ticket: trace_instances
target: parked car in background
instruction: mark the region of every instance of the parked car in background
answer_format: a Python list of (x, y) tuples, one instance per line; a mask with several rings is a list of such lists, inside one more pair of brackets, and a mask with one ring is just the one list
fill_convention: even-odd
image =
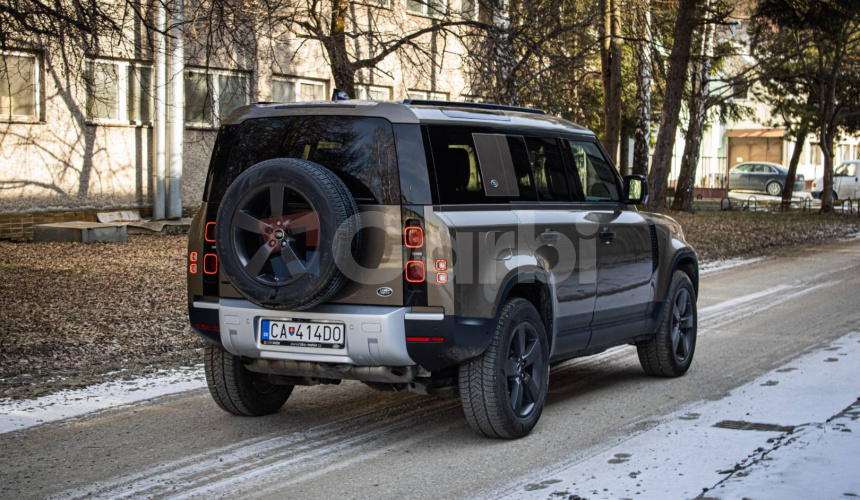
[[(761, 162), (750, 162), (740, 164), (730, 170), (729, 175), (729, 190), (745, 190), (765, 192), (772, 196), (781, 196), (787, 181), (788, 169), (778, 164)], [(798, 192), (805, 188), (805, 179), (803, 175), (795, 175), (793, 191)]]
[[(860, 170), (860, 160), (850, 160), (843, 163), (834, 170), (833, 187), (833, 196), (834, 200), (860, 199), (860, 179), (858, 179), (858, 170)], [(820, 199), (823, 191), (823, 177), (819, 177), (812, 183), (812, 196), (816, 199)]]

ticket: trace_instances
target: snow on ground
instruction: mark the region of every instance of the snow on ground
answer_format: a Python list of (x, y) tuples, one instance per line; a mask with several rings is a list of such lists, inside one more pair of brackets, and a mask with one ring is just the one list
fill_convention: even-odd
[[(728, 197), (731, 199), (745, 201), (749, 198), (752, 197), (759, 201), (774, 201), (778, 202), (782, 200), (782, 196), (772, 196), (762, 192), (748, 191), (729, 191)], [(801, 201), (807, 199), (813, 199), (811, 192), (803, 191), (795, 192), (792, 201), (795, 202)]]
[(104, 409), (154, 398), (163, 395), (187, 391), (206, 387), (202, 365), (169, 370), (161, 370), (155, 374), (130, 380), (119, 380), (102, 383), (80, 389), (63, 391), (34, 399), (20, 400), (0, 399), (0, 434), (59, 420), (82, 415)]
[(700, 275), (705, 275), (720, 272), (740, 266), (758, 262), (765, 260), (765, 257), (758, 257), (754, 258), (736, 258), (721, 260), (706, 261), (699, 264)]
[(713, 498), (726, 499), (845, 498), (860, 495), (860, 476), (857, 472), (860, 453), (860, 388), (860, 332), (846, 335), (826, 348), (800, 358), (737, 389), (722, 400), (696, 403), (669, 417), (654, 428), (622, 440), (608, 449), (594, 450), (557, 467), (531, 475), (527, 484), (508, 485), (498, 492), (513, 491), (506, 498), (541, 499), (618, 499)]

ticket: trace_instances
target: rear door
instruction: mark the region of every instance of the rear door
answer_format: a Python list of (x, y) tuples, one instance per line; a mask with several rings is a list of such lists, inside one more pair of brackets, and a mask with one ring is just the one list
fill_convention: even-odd
[(622, 203), (622, 190), (619, 176), (596, 139), (572, 139), (567, 141), (568, 150), (577, 175), (583, 199), (582, 208), (585, 219), (597, 224), (597, 293), (591, 327), (592, 333), (589, 349), (613, 344), (644, 333), (646, 314), (653, 295), (651, 281), (653, 266), (651, 229), (646, 218), (634, 209)]
[(740, 165), (730, 170), (729, 183), (729, 188), (733, 190), (738, 190), (749, 189), (749, 171), (752, 165), (748, 164)]
[(773, 170), (767, 165), (759, 164), (755, 164), (748, 176), (749, 177), (748, 188), (752, 190), (760, 191), (764, 191), (767, 183), (772, 178)]
[(525, 135), (515, 137), (524, 148), (523, 154), (514, 154), (515, 161), (523, 162), (532, 173), (531, 181), (537, 193), (538, 204), (520, 204), (515, 208), (523, 238), (550, 273), (555, 292), (554, 310), (556, 335), (551, 354), (554, 359), (561, 359), (586, 349), (591, 337), (591, 325), (597, 290), (597, 247), (596, 243), (597, 223), (588, 219), (581, 209), (581, 202), (566, 160), (566, 147), (557, 137)]

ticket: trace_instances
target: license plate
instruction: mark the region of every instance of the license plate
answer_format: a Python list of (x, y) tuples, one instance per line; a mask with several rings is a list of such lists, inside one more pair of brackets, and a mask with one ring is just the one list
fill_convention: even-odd
[(326, 323), (295, 321), (262, 320), (260, 340), (262, 345), (272, 345), (298, 347), (315, 348), (343, 349), (345, 345), (345, 330), (343, 324), (335, 323)]

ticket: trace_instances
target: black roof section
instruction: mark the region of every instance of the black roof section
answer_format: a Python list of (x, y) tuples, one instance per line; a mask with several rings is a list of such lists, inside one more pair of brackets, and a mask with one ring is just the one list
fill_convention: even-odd
[(430, 100), (406, 99), (401, 103), (411, 105), (420, 105), (444, 107), (472, 108), (479, 109), (507, 111), (512, 111), (536, 114), (545, 114), (543, 110), (534, 108), (482, 103)]

